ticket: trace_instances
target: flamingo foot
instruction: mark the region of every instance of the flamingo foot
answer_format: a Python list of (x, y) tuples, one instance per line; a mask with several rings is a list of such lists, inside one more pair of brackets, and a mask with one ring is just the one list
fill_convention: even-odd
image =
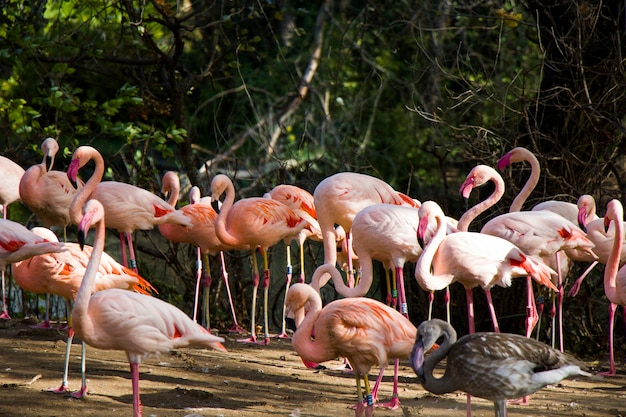
[(511, 404), (524, 405), (528, 405), (529, 403), (529, 396), (524, 396), (524, 397), (516, 399), (509, 400), (508, 403)]
[(88, 391), (87, 387), (85, 386), (84, 386), (78, 391), (74, 392), (70, 394), (71, 397), (77, 399), (83, 399), (86, 395)]
[(614, 376), (616, 375), (616, 371), (614, 369), (612, 370), (606, 371), (597, 373), (596, 375), (601, 376)]
[(391, 410), (395, 410), (399, 408), (400, 402), (398, 397), (394, 395), (391, 399), (390, 401), (383, 403), (377, 402), (375, 403), (375, 407), (379, 407), (386, 408)]
[(239, 333), (241, 334), (246, 333), (246, 330), (241, 327), (236, 323), (229, 329), (230, 334), (231, 333)]
[(276, 338), (281, 339), (290, 339), (291, 337), (286, 332), (282, 332), (276, 336)]
[(49, 320), (48, 322), (47, 320), (35, 325), (31, 325), (28, 327), (35, 329), (51, 329), (52, 327)]
[(237, 339), (237, 342), (244, 343), (253, 344), (257, 344), (257, 339), (255, 335), (251, 335), (249, 338), (245, 338)]
[(62, 384), (61, 386), (57, 388), (51, 387), (47, 389), (47, 392), (50, 392), (56, 394), (61, 394), (65, 393), (69, 391), (69, 387), (66, 385)]
[(7, 311), (5, 310), (0, 313), (0, 319), (10, 320), (11, 318)]

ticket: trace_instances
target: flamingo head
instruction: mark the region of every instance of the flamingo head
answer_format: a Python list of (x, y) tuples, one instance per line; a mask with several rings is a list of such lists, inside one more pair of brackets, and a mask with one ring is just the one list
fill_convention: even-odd
[(90, 228), (95, 224), (99, 222), (104, 219), (104, 210), (102, 204), (98, 200), (92, 199), (85, 204), (83, 211), (83, 216), (80, 221), (78, 225), (78, 239), (81, 249), (83, 249), (85, 244), (87, 234)]
[(48, 137), (42, 143), (41, 148), (43, 152), (44, 156), (43, 164), (44, 164), (46, 172), (49, 172), (52, 168), (54, 161), (55, 156), (59, 149), (58, 143), (54, 138)]

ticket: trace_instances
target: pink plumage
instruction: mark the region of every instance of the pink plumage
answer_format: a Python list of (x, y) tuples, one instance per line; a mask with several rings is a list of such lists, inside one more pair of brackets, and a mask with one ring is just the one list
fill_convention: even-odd
[[(309, 285), (296, 283), (289, 289), (286, 302), (288, 312), (298, 318), (297, 329), (292, 338), (292, 345), (303, 361), (323, 362), (346, 356), (357, 376), (357, 395), (356, 416), (362, 415), (364, 410), (367, 416), (371, 416), (373, 412), (373, 399), (368, 380), (368, 373), (373, 366), (386, 366), (389, 359), (403, 359), (409, 357), (416, 335), (416, 328), (409, 320), (397, 311), (375, 300), (364, 298), (347, 298), (333, 301), (323, 308), (319, 293)], [(365, 384), (365, 398), (362, 398), (361, 377)], [(367, 400), (365, 410), (363, 399)], [(302, 316), (304, 310), (307, 315)]]
[(160, 353), (166, 353), (173, 349), (189, 346), (210, 347), (218, 350), (227, 351), (222, 344), (224, 339), (213, 335), (188, 317), (185, 313), (170, 304), (156, 298), (132, 292), (117, 289), (103, 290), (92, 295), (95, 283), (96, 274), (104, 246), (105, 225), (104, 221), (105, 213), (102, 204), (96, 200), (91, 200), (84, 206), (84, 215), (79, 223), (79, 241), (83, 242), (86, 234), (92, 225), (96, 224), (96, 234), (92, 254), (72, 312), (72, 319), (76, 335), (91, 346), (102, 349), (122, 350), (126, 352), (131, 367), (133, 394), (133, 411), (135, 417), (139, 417), (141, 413), (139, 393), (139, 364), (143, 358)]

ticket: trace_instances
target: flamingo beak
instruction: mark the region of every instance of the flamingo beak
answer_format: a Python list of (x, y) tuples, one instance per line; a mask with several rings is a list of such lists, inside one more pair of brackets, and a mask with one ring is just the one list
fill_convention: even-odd
[(215, 201), (211, 201), (211, 205), (215, 212), (219, 214), (220, 210), (219, 201), (217, 200), (213, 200)]
[(421, 336), (418, 336), (410, 354), (409, 363), (411, 367), (414, 371), (422, 384), (425, 382), (425, 376), (423, 367), (424, 363), (424, 345)]
[(49, 156), (46, 156), (45, 159), (45, 168), (47, 172), (51, 170), (52, 168), (53, 162), (53, 158)]
[(85, 243), (86, 239), (86, 231), (82, 230), (79, 230), (77, 236), (81, 251), (84, 250)]
[(73, 159), (68, 167), (67, 172), (68, 179), (69, 179), (72, 185), (76, 190), (77, 188), (77, 175), (79, 167), (79, 160), (77, 159)]

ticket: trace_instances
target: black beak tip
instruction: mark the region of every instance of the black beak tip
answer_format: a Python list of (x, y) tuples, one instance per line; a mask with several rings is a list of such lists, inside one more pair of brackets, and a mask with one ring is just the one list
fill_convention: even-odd
[(220, 211), (219, 207), (219, 203), (216, 199), (215, 201), (212, 201), (211, 204), (212, 208), (214, 209), (216, 213), (219, 213)]
[(77, 237), (81, 250), (85, 249), (84, 248), (86, 238), (85, 233), (85, 231), (79, 229)]

